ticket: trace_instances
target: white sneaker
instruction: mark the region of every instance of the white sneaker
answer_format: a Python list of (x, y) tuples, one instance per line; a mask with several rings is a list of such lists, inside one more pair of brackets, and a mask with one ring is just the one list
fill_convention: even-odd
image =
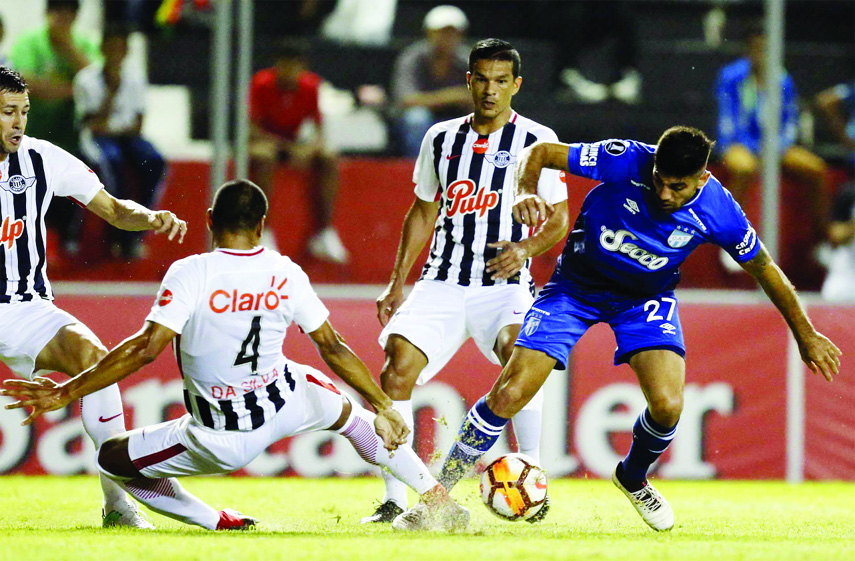
[(723, 249), (720, 249), (719, 258), (721, 264), (727, 273), (733, 274), (745, 271), (740, 264), (736, 262), (733, 258), (728, 252)]
[(311, 255), (319, 259), (339, 264), (346, 264), (349, 260), (349, 253), (342, 243), (336, 230), (330, 226), (325, 229), (311, 238), (308, 244), (308, 250)]
[(652, 529), (659, 531), (668, 531), (674, 526), (674, 513), (669, 503), (650, 483), (645, 480), (644, 487), (637, 491), (631, 492), (625, 488), (618, 478), (616, 468), (612, 476), (612, 480), (615, 486), (622, 491), (642, 518)]
[(571, 68), (566, 68), (561, 73), (561, 81), (571, 89), (580, 102), (587, 103), (599, 103), (605, 101), (609, 95), (609, 90), (608, 86), (591, 81), (585, 78), (578, 70)]
[(431, 508), (425, 502), (420, 502), (410, 509), (397, 516), (392, 523), (392, 527), (397, 530), (408, 531), (433, 531), (437, 530), (448, 532), (463, 530), (468, 526), (471, 516), (469, 510), (453, 500), (449, 499)]
[(636, 104), (640, 102), (641, 76), (637, 69), (630, 68), (623, 71), (621, 80), (611, 85), (611, 92), (614, 98), (624, 103), (631, 104)]
[(131, 527), (141, 529), (155, 529), (155, 527), (144, 513), (140, 511), (138, 506), (135, 502), (131, 502), (121, 508), (113, 509), (108, 512), (102, 508), (102, 526), (106, 528), (120, 526)]

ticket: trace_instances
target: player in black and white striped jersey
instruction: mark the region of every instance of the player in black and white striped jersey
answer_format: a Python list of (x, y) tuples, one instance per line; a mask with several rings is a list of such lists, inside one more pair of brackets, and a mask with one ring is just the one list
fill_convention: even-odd
[[(206, 254), (190, 256), (173, 264), (164, 278), (155, 303), (141, 330), (112, 350), (99, 364), (62, 385), (43, 378), (31, 382), (7, 381), (4, 393), (22, 399), (12, 407), (33, 406), (28, 420), (122, 379), (153, 360), (173, 341), (185, 389), (188, 416), (125, 433), (107, 441), (99, 452), (99, 467), (150, 508), (178, 520), (210, 529), (244, 529), (256, 520), (229, 510), (217, 511), (184, 490), (175, 477), (199, 474), (227, 473), (241, 468), (279, 439), (308, 431), (332, 430), (348, 439), (363, 459), (393, 471), (424, 498), (437, 529), (458, 529), (468, 525), (469, 511), (452, 501), (406, 442), (407, 427), (366, 367), (331, 326), (328, 310), (318, 298), (303, 270), (288, 258), (259, 245), (268, 208), (266, 197), (259, 187), (247, 180), (235, 180), (219, 188), (207, 218), (215, 250)], [(314, 343), (327, 366), (368, 401), (377, 412), (376, 416), (343, 394), (321, 371), (289, 360), (281, 353), (286, 330), (295, 321)]]
[[(511, 100), (521, 87), (520, 55), (508, 42), (490, 38), (476, 43), (470, 54), (467, 81), (476, 108), (471, 115), (436, 124), (426, 133), (413, 175), (416, 198), (406, 217), (390, 284), (377, 300), (378, 316), (384, 328), (379, 339), (386, 358), (381, 377), (382, 387), (412, 429), (413, 425), (412, 392), (414, 385), (426, 383), (444, 366), (470, 336), (490, 361), (504, 364), (510, 356), (524, 316), (533, 301), (533, 284), (528, 267), (531, 257), (544, 252), (566, 235), (568, 225), (566, 185), (557, 171), (547, 170), (541, 175), (537, 194), (550, 206), (551, 216), (530, 235), (529, 228), (513, 220), (513, 173), (518, 152), (537, 141), (555, 142), (555, 132), (511, 110)], [(537, 459), (539, 452), (542, 398), (541, 393), (513, 420), (520, 451)], [(374, 513), (362, 522), (388, 522), (407, 507), (405, 486), (385, 473), (386, 494)], [(408, 273), (432, 234), (430, 255), (410, 296), (404, 301), (403, 289)]]
[[(87, 327), (52, 303), (53, 295), (47, 276), (45, 215), (54, 196), (67, 196), (118, 228), (131, 231), (154, 230), (182, 242), (187, 226), (169, 211), (154, 212), (131, 201), (115, 199), (105, 191), (97, 176), (78, 159), (47, 141), (25, 136), (29, 110), (29, 101), (26, 83), (16, 71), (0, 66), (0, 214), (2, 218), (0, 229), (0, 358), (15, 374), (30, 379), (38, 370), (57, 371), (73, 376), (93, 365), (106, 354), (106, 349)], [(122, 402), (116, 385), (82, 399), (81, 415), (85, 429), (97, 448), (109, 437), (125, 430)], [(151, 527), (122, 489), (109, 479), (102, 477), (105, 525), (125, 525)]]

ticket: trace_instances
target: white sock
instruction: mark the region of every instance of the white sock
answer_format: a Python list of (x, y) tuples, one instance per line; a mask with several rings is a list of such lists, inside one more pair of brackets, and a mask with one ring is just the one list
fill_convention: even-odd
[[(125, 426), (122, 401), (118, 386), (115, 384), (81, 398), (81, 416), (84, 428), (86, 432), (93, 442), (97, 451), (103, 442), (112, 436), (125, 432)], [(100, 479), (104, 500), (104, 508), (106, 513), (115, 510), (124, 511), (130, 501), (122, 487), (106, 476), (100, 473)]]
[(392, 457), (384, 447), (382, 439), (376, 434), (374, 427), (375, 414), (366, 410), (357, 404), (352, 403), (352, 412), (343, 428), (336, 431), (348, 439), (362, 458), (369, 463), (380, 465), (392, 472), (396, 478), (415, 490), (421, 496), (438, 484), (425, 465), (418, 457), (409, 444), (402, 446), (395, 450)]
[(175, 478), (155, 479), (140, 477), (130, 479), (117, 477), (102, 470), (102, 475), (106, 475), (114, 483), (120, 486), (140, 502), (147, 506), (151, 510), (184, 523), (196, 525), (212, 530), (216, 529), (220, 519), (219, 512), (214, 509), (184, 489)]
[(539, 462), (540, 460), (540, 444), (542, 428), (542, 411), (544, 398), (542, 387), (523, 409), (514, 416), (512, 421), (514, 431), (518, 444), (520, 453), (527, 455)]
[[(398, 479), (389, 471), (383, 469), (382, 474), (385, 487), (385, 492), (382, 502), (393, 501), (403, 510), (407, 510), (408, 506), (407, 493), (407, 485)], [(393, 409), (400, 413), (410, 431), (407, 440), (407, 445), (412, 448), (414, 440), (414, 417), (412, 404), (412, 400), (404, 400), (400, 401), (393, 401)]]

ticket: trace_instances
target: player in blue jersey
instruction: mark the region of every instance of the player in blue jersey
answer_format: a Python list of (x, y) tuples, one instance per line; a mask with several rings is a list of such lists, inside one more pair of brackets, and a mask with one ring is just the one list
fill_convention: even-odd
[(634, 369), (648, 404), (635, 423), (630, 453), (617, 465), (612, 479), (650, 527), (666, 531), (675, 524), (671, 506), (647, 481), (648, 468), (665, 451), (675, 434), (682, 409), (685, 372), (685, 349), (674, 289), (679, 280), (679, 266), (698, 245), (707, 241), (721, 246), (757, 280), (792, 329), (804, 363), (830, 381), (839, 368), (839, 348), (814, 329), (793, 288), (763, 246), (738, 203), (705, 167), (713, 144), (702, 131), (684, 126), (667, 129), (655, 146), (627, 140), (608, 140), (591, 144), (538, 143), (522, 152), (515, 174), (516, 199), (513, 214), (518, 221), (531, 226), (543, 219), (543, 203), (534, 192), (541, 169), (557, 169), (601, 181), (587, 196), (552, 277), (529, 310), (511, 358), (489, 394), (479, 400), (469, 412), (438, 480), (450, 489), (493, 444), (502, 428), (542, 386), (552, 369), (564, 365), (573, 346), (590, 326), (605, 321), (613, 328), (617, 342), (615, 364), (627, 363)]

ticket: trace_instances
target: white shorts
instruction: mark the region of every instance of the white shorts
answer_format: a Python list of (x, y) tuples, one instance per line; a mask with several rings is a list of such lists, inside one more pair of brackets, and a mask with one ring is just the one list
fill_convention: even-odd
[(207, 428), (188, 414), (178, 419), (127, 432), (129, 457), (143, 476), (150, 478), (228, 473), (242, 468), (273, 443), (285, 437), (312, 431), (324, 430), (334, 425), (341, 415), (343, 407), (342, 395), (327, 376), (311, 367), (289, 361), (289, 368), (296, 382), (295, 390), (280, 410), (260, 427), (252, 431), (224, 431)]
[(18, 376), (31, 380), (35, 372), (35, 363), (39, 354), (63, 326), (80, 322), (75, 317), (57, 307), (50, 301), (39, 298), (27, 302), (0, 303), (0, 359)]
[(393, 334), (401, 335), (424, 353), (429, 362), (416, 381), (418, 385), (424, 384), (434, 377), (448, 362), (468, 338), (472, 338), (486, 358), (495, 364), (501, 364), (494, 350), (499, 332), (508, 325), (521, 324), (534, 299), (527, 287), (517, 284), (469, 287), (434, 280), (421, 280), (416, 283), (412, 292), (380, 334), (379, 343), (384, 349), (389, 336)]

